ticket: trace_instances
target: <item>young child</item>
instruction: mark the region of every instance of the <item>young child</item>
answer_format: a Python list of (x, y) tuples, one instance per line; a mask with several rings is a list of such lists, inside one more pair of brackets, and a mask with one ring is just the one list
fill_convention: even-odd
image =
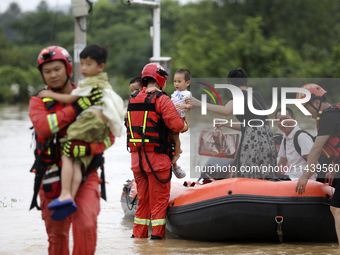
[[(176, 90), (171, 96), (171, 100), (175, 105), (178, 112), (184, 120), (185, 119), (186, 111), (190, 109), (190, 105), (185, 102), (186, 98), (191, 97), (191, 93), (186, 89), (190, 84), (191, 74), (189, 70), (185, 69), (180, 69), (175, 72), (174, 79), (174, 86)], [(180, 140), (179, 137), (179, 133), (171, 131), (172, 140), (175, 142), (175, 155), (173, 156), (172, 163), (173, 167), (172, 169), (177, 178), (182, 178), (186, 176), (185, 171), (181, 169), (181, 167), (177, 165), (177, 161), (180, 157), (180, 153), (182, 153)]]
[[(142, 90), (141, 77), (136, 77), (132, 79), (131, 80), (129, 84), (131, 93), (131, 95), (132, 95), (138, 91), (138, 92)], [(127, 116), (128, 118), (127, 111), (124, 116), (124, 122), (128, 121), (127, 120)]]
[(129, 86), (130, 86), (131, 95), (134, 94), (137, 90), (141, 91), (142, 89), (141, 81), (141, 77), (137, 77), (133, 78), (130, 82)]
[[(123, 115), (123, 101), (121, 97), (114, 92), (108, 81), (107, 73), (102, 72), (105, 66), (108, 53), (105, 49), (97, 45), (88, 45), (80, 54), (80, 70), (85, 79), (80, 83), (78, 88), (74, 89), (70, 95), (56, 93), (50, 90), (44, 90), (40, 92), (38, 96), (42, 98), (50, 98), (63, 103), (72, 103), (79, 99), (80, 96), (84, 96), (89, 94), (94, 86), (101, 88), (103, 93), (103, 105), (93, 106), (82, 112), (80, 116), (75, 122), (71, 124), (67, 130), (67, 136), (60, 142), (65, 142), (71, 140), (78, 140), (86, 142), (102, 142), (108, 135), (110, 131), (116, 136), (120, 136), (122, 131)], [(74, 203), (73, 199), (78, 189), (82, 179), (82, 174), (90, 164), (92, 157), (83, 157), (75, 159), (69, 158), (63, 154), (62, 158), (61, 185), (62, 189), (59, 197), (51, 202), (47, 209), (58, 211), (65, 218), (76, 211), (77, 207)], [(67, 208), (63, 213), (62, 208)], [(56, 215), (60, 221), (60, 215)]]

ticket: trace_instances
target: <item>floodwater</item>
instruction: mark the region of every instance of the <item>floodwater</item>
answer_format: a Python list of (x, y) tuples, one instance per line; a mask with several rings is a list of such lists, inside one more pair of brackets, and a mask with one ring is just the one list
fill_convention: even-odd
[[(134, 178), (130, 169), (130, 155), (126, 150), (125, 137), (117, 138), (115, 144), (105, 152), (105, 165), (107, 185), (106, 184), (108, 201), (101, 200), (101, 210), (98, 220), (98, 237), (96, 254), (212, 254), (337, 254), (338, 243), (239, 243), (217, 242), (205, 242), (180, 239), (167, 232), (167, 239), (160, 241), (154, 241), (147, 239), (131, 239), (133, 220), (124, 216), (120, 203), (120, 198), (123, 185), (127, 179)], [(12, 255), (23, 254), (27, 255), (34, 254), (47, 254), (48, 243), (44, 223), (41, 218), (41, 213), (35, 209), (28, 211), (33, 193), (34, 174), (30, 173), (29, 170), (33, 162), (33, 150), (30, 146), (32, 139), (32, 131), (27, 107), (0, 107), (0, 158), (1, 162), (0, 195), (0, 254)], [(190, 156), (186, 155), (190, 145), (189, 133), (181, 135), (182, 145), (184, 152), (179, 162), (184, 169), (189, 169)], [(72, 237), (69, 244), (72, 250)]]

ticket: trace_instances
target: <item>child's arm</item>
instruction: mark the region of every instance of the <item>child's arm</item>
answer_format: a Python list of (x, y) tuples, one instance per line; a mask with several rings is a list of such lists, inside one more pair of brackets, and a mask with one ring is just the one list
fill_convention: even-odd
[(189, 104), (177, 104), (176, 107), (176, 109), (183, 110), (191, 110), (192, 107), (194, 107)]
[(152, 88), (147, 88), (145, 92), (147, 93), (152, 92), (156, 90), (160, 92), (163, 92), (161, 90), (155, 87), (150, 87)]
[(50, 90), (43, 90), (39, 92), (38, 97), (43, 98), (51, 98), (62, 103), (73, 103), (77, 101), (77, 100), (81, 97), (68, 94), (62, 94), (54, 92)]

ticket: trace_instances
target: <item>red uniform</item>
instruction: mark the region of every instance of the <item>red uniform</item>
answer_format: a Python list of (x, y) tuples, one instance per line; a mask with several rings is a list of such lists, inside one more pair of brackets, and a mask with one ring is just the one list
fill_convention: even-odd
[[(97, 233), (97, 219), (100, 209), (100, 196), (99, 185), (102, 180), (98, 177), (96, 169), (93, 169), (84, 184), (81, 185), (74, 199), (79, 209), (75, 213), (61, 221), (55, 221), (51, 219), (50, 215), (52, 211), (47, 210), (47, 206), (53, 199), (46, 199), (44, 190), (40, 188), (39, 194), (41, 202), (42, 218), (45, 222), (49, 245), (49, 254), (69, 254), (69, 247), (68, 249), (70, 224), (72, 223), (73, 235), (74, 243), (73, 254), (94, 254), (95, 252)], [(78, 113), (71, 105), (64, 106), (62, 103), (58, 102), (48, 109), (46, 100), (34, 96), (30, 99), (29, 106), (29, 115), (38, 136), (37, 139), (38, 143), (44, 143), (45, 140), (55, 134), (57, 134), (55, 146), (55, 153), (59, 164), (61, 166), (59, 138), (66, 134), (66, 127), (75, 120)], [(114, 143), (115, 137), (111, 134), (103, 143), (90, 143), (91, 151), (91, 155), (99, 154)], [(51, 153), (48, 149), (45, 154)]]
[[(159, 97), (154, 96), (157, 92), (152, 93), (153, 97), (152, 104), (155, 104), (155, 113), (150, 113), (149, 117), (145, 117), (145, 111), (137, 110), (129, 112), (129, 108), (130, 104), (144, 102), (146, 98), (151, 95), (145, 93), (146, 87), (141, 91), (136, 97), (131, 98), (128, 107), (129, 118), (127, 125), (128, 139), (131, 139), (129, 145), (131, 152), (131, 166), (137, 186), (138, 196), (138, 204), (137, 211), (135, 215), (133, 233), (136, 238), (144, 238), (148, 237), (148, 228), (151, 217), (152, 233), (154, 236), (165, 237), (166, 212), (170, 195), (170, 182), (162, 183), (157, 180), (151, 170), (145, 156), (144, 148), (146, 152), (150, 163), (158, 178), (162, 180), (168, 179), (171, 167), (171, 161), (168, 154), (155, 152), (156, 143), (153, 138), (159, 135), (152, 132), (154, 127), (150, 123), (155, 123), (155, 116), (163, 119), (166, 126), (176, 132), (183, 132), (187, 131), (188, 127), (187, 123), (183, 120), (177, 112), (174, 105), (166, 94)], [(133, 130), (133, 127), (141, 124), (133, 122), (139, 118), (143, 119), (144, 116), (146, 124), (145, 140), (150, 141), (145, 143), (145, 147), (143, 148), (140, 143), (138, 133)], [(140, 167), (138, 148), (140, 146), (141, 154), (140, 152), (142, 167), (145, 172), (144, 177)]]
[[(332, 106), (326, 109), (319, 111), (316, 119), (317, 123), (317, 127), (318, 135), (331, 135), (322, 149), (322, 152), (327, 158), (333, 162), (338, 162), (340, 155), (340, 131), (338, 131), (339, 123), (337, 118), (340, 112), (340, 103), (335, 106)], [(322, 129), (320, 132), (320, 121), (322, 117)], [(324, 117), (326, 120), (325, 122)]]

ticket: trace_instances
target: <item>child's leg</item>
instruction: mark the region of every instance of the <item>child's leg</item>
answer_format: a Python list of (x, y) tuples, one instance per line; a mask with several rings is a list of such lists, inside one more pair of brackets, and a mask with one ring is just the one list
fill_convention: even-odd
[(172, 137), (175, 144), (175, 154), (172, 159), (172, 163), (176, 168), (177, 164), (178, 163), (176, 163), (180, 156), (181, 150), (180, 146), (181, 146), (180, 140), (179, 137), (179, 133), (175, 134), (174, 133)]
[(175, 133), (172, 135), (173, 141), (174, 143), (175, 141), (175, 154), (172, 159), (172, 166), (173, 164), (172, 170), (176, 177), (180, 179), (180, 178), (184, 178), (186, 175), (185, 171), (179, 166), (177, 164), (177, 160), (179, 159), (180, 155), (180, 153), (182, 153), (180, 146), (181, 145), (179, 137), (179, 133)]
[(71, 195), (74, 200), (74, 198), (80, 185), (82, 180), (82, 176), (81, 163), (76, 163), (74, 164), (73, 165), (73, 169), (74, 169), (72, 182), (71, 189)]
[(71, 192), (71, 185), (73, 177), (73, 162), (72, 158), (67, 157), (66, 155), (62, 155), (61, 157), (62, 161), (61, 180), (61, 193), (58, 199), (60, 200), (58, 201), (63, 201), (67, 200), (72, 199)]

